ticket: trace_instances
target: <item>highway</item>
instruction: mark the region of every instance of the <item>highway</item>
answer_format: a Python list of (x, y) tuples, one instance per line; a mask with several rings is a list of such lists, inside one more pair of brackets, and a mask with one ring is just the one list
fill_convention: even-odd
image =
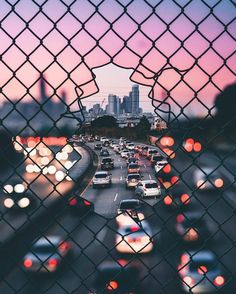
[[(64, 293), (76, 293), (80, 294), (89, 293), (96, 275), (96, 268), (103, 260), (126, 260), (135, 264), (140, 268), (141, 276), (137, 293), (155, 294), (160, 293), (182, 293), (181, 284), (177, 271), (179, 257), (186, 249), (185, 245), (180, 241), (175, 230), (177, 211), (170, 209), (164, 205), (163, 198), (146, 200), (143, 204), (143, 212), (154, 233), (154, 249), (151, 253), (145, 254), (130, 255), (118, 253), (115, 247), (115, 237), (117, 229), (115, 218), (120, 200), (135, 198), (134, 191), (125, 189), (125, 184), (124, 180), (127, 174), (126, 161), (109, 149), (115, 163), (115, 167), (112, 171), (112, 186), (108, 188), (93, 189), (91, 182), (80, 195), (85, 199), (94, 202), (96, 212), (82, 219), (70, 213), (69, 209), (65, 207), (60, 216), (50, 228), (43, 234), (48, 235), (62, 235), (73, 243), (73, 257), (68, 261), (66, 266), (55, 275), (39, 276), (26, 273), (20, 265), (14, 268), (4, 281), (0, 285), (0, 292), (5, 294), (16, 293), (22, 294), (37, 293), (59, 294)], [(226, 273), (228, 286), (219, 293), (232, 293), (236, 287), (235, 281), (231, 281), (232, 275), (236, 273), (236, 251), (235, 247), (236, 233), (234, 229), (236, 218), (235, 214), (236, 202), (230, 201), (235, 193), (233, 186), (223, 194), (224, 200), (219, 193), (214, 194), (198, 193), (192, 198), (189, 206), (185, 211), (196, 211), (201, 212), (209, 227), (212, 236), (205, 243), (204, 248), (210, 248), (216, 253)], [(171, 162), (189, 187), (193, 187), (193, 170), (192, 159), (179, 151)], [(140, 157), (139, 162), (144, 179), (155, 179), (154, 171), (146, 157)], [(196, 161), (194, 165), (203, 164), (210, 164), (216, 160), (212, 154), (208, 153)], [(94, 148), (94, 143), (88, 143), (89, 147)], [(228, 179), (232, 181), (229, 174)]]

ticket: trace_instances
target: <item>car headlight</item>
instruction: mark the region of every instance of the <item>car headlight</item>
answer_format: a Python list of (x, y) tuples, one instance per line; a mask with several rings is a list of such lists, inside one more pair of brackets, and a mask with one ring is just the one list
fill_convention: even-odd
[(25, 188), (23, 184), (18, 184), (14, 186), (14, 191), (17, 193), (23, 193), (25, 190)]
[(10, 198), (6, 198), (4, 201), (4, 206), (7, 208), (12, 208), (14, 205), (14, 201)]
[(21, 208), (25, 208), (29, 206), (30, 205), (30, 201), (29, 198), (25, 197), (24, 197), (18, 201), (18, 206)]
[(11, 193), (12, 193), (14, 189), (12, 185), (8, 184), (3, 187), (4, 191), (4, 192)]

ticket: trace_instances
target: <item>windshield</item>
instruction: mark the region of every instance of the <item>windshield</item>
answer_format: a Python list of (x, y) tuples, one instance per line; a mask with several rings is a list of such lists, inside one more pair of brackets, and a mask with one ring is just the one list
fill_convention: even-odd
[(120, 209), (134, 209), (138, 207), (139, 205), (140, 204), (136, 201), (132, 202), (131, 201), (129, 202), (124, 202), (120, 203)]
[(106, 158), (108, 159), (103, 159), (102, 162), (104, 163), (108, 163), (112, 162), (112, 159), (110, 158)]
[(138, 164), (131, 164), (130, 163), (129, 168), (136, 168), (134, 169), (139, 168)]
[(134, 179), (139, 180), (140, 180), (140, 175), (136, 174), (138, 175), (132, 175), (128, 176), (128, 180)]

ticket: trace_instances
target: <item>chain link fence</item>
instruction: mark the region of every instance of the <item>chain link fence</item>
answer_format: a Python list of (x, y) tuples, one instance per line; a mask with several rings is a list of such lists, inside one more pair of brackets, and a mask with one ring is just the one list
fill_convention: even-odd
[[(0, 57), (1, 170), (1, 258), (2, 262), (0, 293), (123, 293), (235, 293), (236, 254), (235, 241), (235, 141), (236, 95), (235, 72), (235, 2), (230, 0), (82, 0), (5, 0), (0, 3)], [(103, 104), (104, 97), (99, 91), (110, 87), (106, 82), (111, 63), (116, 70), (111, 83), (121, 94), (119, 83), (124, 72), (130, 71), (130, 82), (140, 85), (140, 101), (131, 91), (130, 110), (126, 112), (124, 99), (122, 106), (128, 120), (137, 126), (121, 128), (116, 125), (100, 129), (93, 126), (90, 121), (101, 116), (85, 109), (93, 102)], [(142, 104), (156, 114), (152, 129), (136, 123), (142, 116), (139, 108)], [(99, 149), (107, 147), (111, 160), (107, 168)], [(100, 184), (109, 185), (106, 189), (96, 189)], [(100, 72), (102, 79), (95, 76)], [(109, 135), (110, 140), (101, 138)]]

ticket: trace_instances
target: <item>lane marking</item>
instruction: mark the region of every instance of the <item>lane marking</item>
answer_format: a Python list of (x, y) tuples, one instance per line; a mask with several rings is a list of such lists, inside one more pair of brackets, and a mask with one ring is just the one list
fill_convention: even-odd
[(146, 164), (144, 164), (144, 168), (146, 168)]
[(122, 176), (120, 176), (120, 181), (122, 181)]
[(118, 196), (118, 193), (115, 194), (114, 202), (115, 202)]
[(149, 173), (149, 178), (151, 181), (152, 178), (150, 174)]

